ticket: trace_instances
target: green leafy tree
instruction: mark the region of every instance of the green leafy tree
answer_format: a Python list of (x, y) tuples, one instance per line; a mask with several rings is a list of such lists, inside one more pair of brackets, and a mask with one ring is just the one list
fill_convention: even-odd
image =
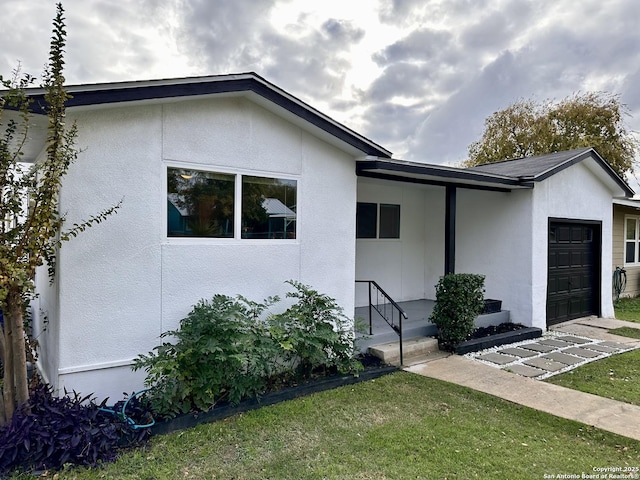
[(639, 142), (625, 124), (625, 116), (629, 116), (628, 107), (620, 102), (619, 96), (598, 92), (590, 92), (582, 94), (574, 94), (557, 103), (547, 100), (541, 103), (530, 100), (521, 100), (500, 111), (494, 113), (485, 120), (485, 129), (481, 139), (471, 144), (468, 150), (469, 158), (463, 165), (472, 166), (521, 157), (540, 155), (583, 147), (594, 147), (620, 176), (624, 176), (631, 172)]
[(69, 97), (64, 87), (64, 49), (66, 36), (63, 7), (59, 2), (53, 24), (48, 64), (43, 75), (44, 106), (48, 119), (45, 156), (41, 161), (29, 166), (21, 163), (25, 146), (30, 140), (30, 131), (32, 124), (31, 101), (27, 88), (34, 83), (34, 77), (16, 70), (10, 81), (0, 77), (4, 91), (0, 92), (0, 124), (4, 131), (0, 141), (0, 309), (3, 313), (4, 320), (0, 337), (0, 352), (2, 360), (2, 394), (0, 400), (0, 424), (9, 421), (17, 406), (28, 403), (29, 395), (27, 376), (27, 338), (24, 327), (26, 308), (35, 291), (34, 277), (37, 267), (47, 264), (50, 276), (54, 274), (56, 254), (62, 243), (94, 224), (101, 222), (118, 208), (119, 204), (67, 229), (63, 229), (65, 220), (58, 210), (61, 182), (78, 153), (74, 145), (77, 132), (76, 124), (65, 125), (65, 103)]

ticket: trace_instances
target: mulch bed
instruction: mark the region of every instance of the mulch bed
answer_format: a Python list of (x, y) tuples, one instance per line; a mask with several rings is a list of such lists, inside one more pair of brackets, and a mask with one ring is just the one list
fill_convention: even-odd
[(497, 325), (477, 328), (468, 339), (476, 339), (486, 337), (503, 333), (510, 332), (526, 328), (524, 325), (516, 323), (507, 322)]
[(502, 345), (518, 342), (535, 338), (542, 336), (542, 330), (534, 327), (526, 327), (522, 325), (508, 322), (495, 326), (484, 327), (476, 329), (469, 339), (459, 344), (455, 347), (455, 353), (461, 355)]
[(293, 385), (284, 386), (282, 389), (264, 394), (258, 399), (250, 399), (243, 401), (236, 405), (226, 403), (218, 405), (206, 412), (196, 412), (178, 416), (172, 419), (157, 422), (151, 429), (152, 434), (165, 434), (193, 427), (200, 424), (214, 422), (241, 413), (247, 412), (255, 409), (342, 386), (349, 385), (378, 378), (384, 375), (398, 371), (397, 367), (385, 364), (378, 358), (367, 354), (358, 357), (364, 368), (358, 376), (333, 373), (327, 375), (315, 377)]

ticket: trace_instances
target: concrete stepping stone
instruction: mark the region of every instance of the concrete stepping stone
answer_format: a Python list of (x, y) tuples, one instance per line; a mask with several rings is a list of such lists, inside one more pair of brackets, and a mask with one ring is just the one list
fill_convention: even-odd
[(516, 374), (531, 378), (539, 376), (547, 372), (543, 370), (525, 365), (517, 364), (510, 366), (503, 369)]
[(596, 351), (590, 350), (585, 347), (572, 347), (564, 350), (563, 349), (563, 353), (574, 355), (584, 358), (588, 358), (590, 359), (598, 357), (602, 355), (602, 353)]
[(564, 353), (560, 352), (553, 352), (543, 356), (542, 358), (550, 360), (568, 365), (574, 365), (580, 363), (584, 361), (584, 359), (572, 355), (568, 355)]
[(543, 345), (537, 342), (533, 342), (535, 343), (532, 343), (520, 345), (520, 348), (526, 349), (541, 353), (547, 353), (552, 351), (556, 349), (555, 348), (551, 346), (547, 345)]
[(489, 353), (480, 355), (476, 358), (500, 365), (504, 365), (518, 360), (518, 358), (509, 355), (505, 355), (497, 353)]
[(619, 351), (618, 349), (602, 345), (603, 344), (591, 344), (589, 345), (585, 345), (583, 348), (603, 353), (614, 353)]
[(548, 372), (554, 372), (566, 368), (567, 365), (551, 360), (540, 357), (524, 361), (523, 364), (542, 369)]
[(554, 339), (547, 339), (537, 342), (541, 344), (554, 347), (559, 347), (559, 348), (573, 345), (573, 343)]
[(522, 358), (529, 358), (537, 355), (536, 351), (529, 350), (522, 348), (516, 347), (511, 348), (505, 348), (498, 351), (500, 353), (514, 356)]
[(556, 337), (560, 340), (565, 341), (576, 344), (583, 344), (590, 343), (593, 341), (588, 339), (568, 335), (566, 336)]

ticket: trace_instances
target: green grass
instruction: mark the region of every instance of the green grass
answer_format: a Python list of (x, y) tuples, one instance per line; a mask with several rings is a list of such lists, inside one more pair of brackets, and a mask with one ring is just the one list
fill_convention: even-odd
[(640, 339), (640, 329), (631, 327), (619, 327), (619, 328), (608, 330), (608, 333), (633, 338)]
[(636, 297), (632, 298), (620, 298), (618, 301), (614, 302), (614, 307), (616, 319), (623, 320), (634, 322), (640, 322), (640, 297)]
[(640, 465), (640, 442), (527, 408), (470, 389), (405, 372), (399, 372), (381, 378), (266, 407), (222, 421), (163, 436), (153, 437), (149, 448), (132, 451), (104, 469), (64, 471), (58, 479), (157, 479), (174, 478), (197, 479), (291, 479), (406, 479), (411, 478), (434, 479), (540, 479), (546, 474), (593, 472), (593, 467)]
[(547, 382), (600, 396), (638, 405), (640, 405), (640, 350), (635, 350), (614, 355), (579, 367), (562, 374), (549, 378)]

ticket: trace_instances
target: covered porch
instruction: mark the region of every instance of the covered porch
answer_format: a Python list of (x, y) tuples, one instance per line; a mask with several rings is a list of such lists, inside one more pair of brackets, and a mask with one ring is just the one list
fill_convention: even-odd
[[(399, 342), (399, 334), (390, 326), (377, 309), (370, 306), (362, 306), (355, 309), (356, 324), (359, 328), (356, 334), (356, 346), (362, 352), (366, 351), (368, 347), (393, 342)], [(435, 300), (425, 299), (396, 302), (396, 304), (406, 316), (405, 318), (400, 312), (393, 311), (393, 319), (397, 322), (402, 316), (402, 335), (403, 341), (423, 337), (436, 336), (437, 328), (429, 319), (434, 307)], [(475, 323), (476, 327), (483, 327), (502, 323), (510, 321), (510, 312), (505, 309), (495, 313), (482, 314), (476, 318)], [(387, 315), (391, 315), (391, 311), (396, 309), (393, 305), (388, 304), (377, 307)]]
[[(516, 246), (529, 249), (530, 236), (526, 230), (514, 226), (531, 214), (526, 205), (531, 192), (531, 184), (499, 176), (441, 166), (427, 166), (406, 162), (369, 160), (358, 163), (358, 210), (367, 213), (363, 221), (357, 218), (355, 316), (358, 333), (356, 345), (362, 352), (371, 346), (437, 335), (437, 327), (428, 320), (434, 308), (435, 287), (442, 275), (457, 272), (485, 274), (485, 297), (503, 300), (505, 311), (481, 316), (476, 319), (476, 327), (495, 325), (512, 320), (509, 310), (528, 281), (529, 267)], [(367, 290), (365, 283), (376, 283), (373, 296)], [(521, 272), (515, 277), (507, 272)], [(378, 288), (385, 290), (380, 298)]]

